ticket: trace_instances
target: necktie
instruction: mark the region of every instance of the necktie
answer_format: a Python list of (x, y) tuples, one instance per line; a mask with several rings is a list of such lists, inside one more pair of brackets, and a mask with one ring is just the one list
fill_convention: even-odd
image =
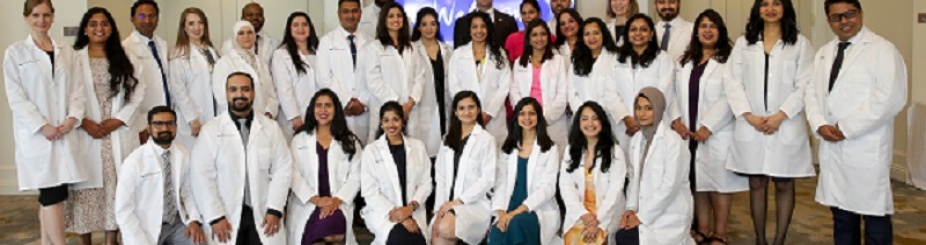
[(351, 34), (346, 38), (348, 38), (350, 45), (350, 49), (352, 57), (353, 65), (354, 65), (354, 69), (356, 68), (357, 50), (357, 48), (354, 41), (355, 37), (355, 35)]
[(844, 55), (846, 48), (852, 43), (848, 42), (840, 42), (838, 45), (838, 52), (836, 57), (832, 66), (828, 88), (831, 93), (831, 89), (832, 90), (841, 68), (844, 59)]
[(153, 56), (159, 67), (160, 73), (161, 73), (163, 89), (165, 94), (166, 104), (167, 106), (171, 106), (171, 99), (169, 91), (169, 88), (165, 73), (164, 74), (164, 69), (157, 50), (156, 45), (154, 41), (148, 41), (148, 45)]
[(162, 170), (164, 181), (164, 211), (162, 215), (162, 219), (164, 223), (171, 224), (175, 223), (175, 218), (179, 216), (175, 213), (177, 212), (175, 200), (175, 195), (172, 180), (172, 167), (170, 159), (171, 151), (166, 151), (161, 154), (162, 165), (163, 169)]
[(671, 26), (668, 22), (664, 26), (664, 30), (665, 30), (663, 35), (661, 38), (661, 43), (660, 47), (663, 51), (667, 51), (669, 43), (670, 34)]
[[(244, 148), (247, 153), (248, 144), (249, 132), (249, 126), (245, 123), (247, 123), (247, 118), (241, 118), (237, 120), (240, 127), (239, 131), (241, 135)], [(247, 158), (245, 158), (245, 176), (244, 183), (245, 181), (244, 192), (244, 204), (251, 207), (251, 200), (249, 187), (247, 162)]]
[(256, 55), (260, 53), (258, 51), (259, 49), (259, 42), (261, 38), (259, 35), (257, 35), (255, 41), (254, 47), (254, 51)]

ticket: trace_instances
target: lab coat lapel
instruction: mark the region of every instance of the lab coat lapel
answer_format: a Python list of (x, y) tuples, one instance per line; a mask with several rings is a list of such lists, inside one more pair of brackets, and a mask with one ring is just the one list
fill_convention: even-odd
[[(708, 112), (707, 104), (705, 102), (708, 84), (708, 79), (718, 66), (718, 65), (714, 59), (709, 59), (703, 72), (699, 80), (698, 107), (698, 114), (696, 119), (695, 117), (695, 122), (700, 123), (702, 118), (704, 118)], [(690, 125), (697, 129), (701, 127), (698, 125)], [(687, 100), (687, 94), (685, 99)], [(688, 101), (682, 103), (688, 103)]]
[[(388, 145), (388, 140), (384, 134), (376, 142), (376, 146), (381, 153), (383, 168), (387, 172), (383, 174), (386, 174), (390, 181), (392, 189), (395, 193), (394, 197), (391, 201), (396, 204), (402, 204), (402, 191), (400, 187), (398, 176), (398, 171), (394, 160)], [(406, 143), (405, 146), (406, 153), (408, 156), (408, 148)]]
[[(871, 41), (868, 37), (871, 35), (867, 35), (868, 29), (864, 27), (857, 35), (859, 35), (858, 41), (856, 43), (852, 43), (845, 51), (845, 58), (838, 75), (837, 79), (843, 78), (845, 74), (850, 69), (846, 69), (854, 63), (855, 63), (867, 47), (867, 44)], [(838, 55), (838, 44), (837, 46), (836, 51)]]

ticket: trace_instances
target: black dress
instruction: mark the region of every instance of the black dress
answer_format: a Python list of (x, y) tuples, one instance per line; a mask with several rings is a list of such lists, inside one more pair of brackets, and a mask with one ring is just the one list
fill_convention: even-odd
[[(419, 227), (418, 233), (413, 233), (407, 230), (401, 223), (397, 223), (393, 227), (388, 236), (386, 244), (390, 245), (394, 244), (399, 245), (426, 245), (426, 240), (422, 232), (425, 232), (425, 227)], [(403, 143), (398, 145), (389, 145), (389, 150), (396, 165), (403, 203), (407, 203), (408, 198), (406, 193), (407, 181), (407, 161), (405, 147)]]

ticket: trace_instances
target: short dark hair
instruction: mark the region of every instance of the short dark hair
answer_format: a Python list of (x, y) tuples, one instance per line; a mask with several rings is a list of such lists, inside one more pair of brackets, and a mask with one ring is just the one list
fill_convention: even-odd
[(843, 3), (850, 4), (857, 8), (858, 10), (862, 11), (862, 7), (860, 1), (858, 0), (827, 0), (824, 2), (824, 6), (825, 14), (829, 15), (830, 11), (830, 6), (835, 4), (838, 3)]
[(363, 5), (360, 0), (338, 0), (338, 9), (340, 9), (343, 3), (351, 2), (355, 2), (362, 7), (364, 7), (361, 5)]
[(254, 78), (249, 73), (241, 71), (235, 71), (227, 76), (226, 81), (226, 89), (227, 87), (227, 81), (231, 78), (235, 76), (243, 76), (247, 77), (250, 81), (250, 84), (253, 90), (254, 84)]
[(169, 107), (164, 105), (154, 106), (151, 110), (150, 109), (147, 115), (147, 121), (149, 125), (152, 123), (153, 117), (154, 115), (162, 113), (169, 113), (173, 116), (175, 121), (177, 119), (177, 115), (175, 111)]
[(150, 5), (156, 9), (157, 14), (160, 14), (160, 10), (158, 4), (153, 0), (138, 0), (132, 5), (131, 10), (131, 15), (133, 18), (136, 14), (136, 11), (139, 6), (147, 4)]

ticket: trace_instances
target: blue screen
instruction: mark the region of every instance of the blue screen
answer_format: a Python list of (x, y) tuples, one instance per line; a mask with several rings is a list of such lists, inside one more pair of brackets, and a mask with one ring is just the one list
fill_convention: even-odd
[[(397, 2), (403, 5), (408, 16), (410, 24), (414, 25), (415, 18), (419, 9), (426, 7), (432, 7), (436, 9), (439, 15), (441, 28), (440, 32), (445, 42), (452, 43), (453, 37), (453, 24), (456, 19), (476, 9), (476, 5), (474, 0), (397, 0)], [(500, 11), (508, 14), (514, 16), (518, 23), (519, 29), (523, 29), (520, 17), (520, 12), (519, 8), (522, 0), (493, 0), (493, 6), (496, 11)], [(548, 21), (552, 19), (553, 15), (550, 9), (550, 0), (539, 0), (541, 17), (544, 21)]]

